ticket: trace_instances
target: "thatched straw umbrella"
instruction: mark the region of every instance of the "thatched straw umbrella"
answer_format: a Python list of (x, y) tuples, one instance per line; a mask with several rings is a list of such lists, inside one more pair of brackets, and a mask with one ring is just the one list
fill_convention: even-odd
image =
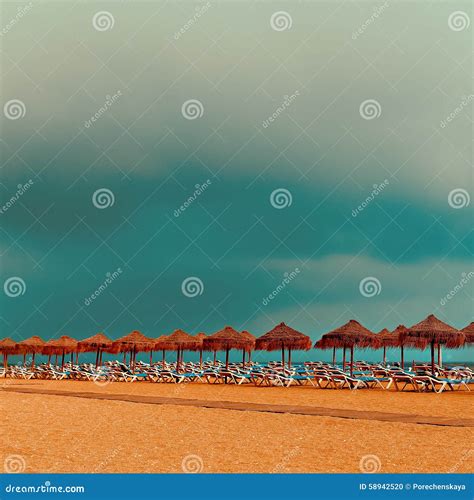
[(162, 340), (158, 342), (160, 349), (167, 351), (176, 351), (177, 355), (177, 365), (176, 369), (178, 373), (182, 361), (183, 351), (196, 351), (200, 349), (202, 345), (202, 341), (198, 338), (194, 337), (180, 329), (178, 329)]
[(112, 342), (110, 352), (117, 352), (130, 353), (130, 364), (133, 369), (135, 367), (136, 355), (139, 352), (147, 352), (153, 349), (156, 342), (154, 339), (144, 336), (141, 332), (134, 330), (131, 333)]
[(244, 348), (242, 353), (243, 357), (243, 367), (245, 367), (245, 353), (248, 352), (248, 360), (250, 363), (251, 359), (251, 351), (255, 349), (256, 340), (256, 336), (245, 330), (240, 333), (245, 337), (248, 338), (252, 343), (251, 347), (247, 350), (245, 349)]
[(35, 357), (36, 353), (41, 353), (43, 348), (46, 342), (38, 336), (33, 336), (29, 338), (22, 341), (18, 343), (18, 351), (23, 354), (25, 359), (26, 354), (32, 354), (32, 366), (34, 369), (35, 361)]
[(465, 338), (465, 342), (466, 344), (470, 344), (474, 343), (474, 322), (472, 322), (460, 331), (464, 332)]
[[(456, 348), (460, 347), (464, 344), (465, 338), (464, 333), (454, 328), (440, 320), (432, 314), (422, 321), (408, 328), (400, 334), (400, 339), (405, 345), (409, 345), (416, 348), (424, 349), (430, 344), (431, 350), (431, 365), (432, 373), (435, 374), (435, 345), (439, 346), (444, 345), (449, 348)], [(440, 356), (440, 346), (439, 349), (439, 362), (441, 361)]]
[(252, 344), (251, 340), (242, 335), (232, 327), (226, 326), (225, 328), (203, 339), (203, 349), (216, 352), (219, 351), (226, 351), (226, 369), (228, 369), (229, 357), (229, 351), (232, 349), (249, 349)]
[(71, 363), (72, 361), (72, 353), (77, 350), (77, 341), (71, 337), (64, 335), (58, 339), (54, 339), (47, 342), (43, 345), (42, 349), (42, 353), (49, 356), (48, 362), (50, 362), (51, 355), (62, 355), (61, 362), (61, 368), (64, 368), (64, 362), (65, 354), (71, 354)]
[(11, 355), (16, 354), (18, 351), (17, 343), (13, 341), (13, 340), (9, 338), (6, 338), (0, 341), (0, 351), (3, 355), (4, 361), (4, 376), (6, 377), (7, 370), (8, 366), (8, 356)]
[(356, 320), (350, 320), (349, 322), (323, 335), (321, 339), (315, 345), (316, 348), (326, 349), (331, 348), (343, 348), (343, 368), (345, 371), (346, 359), (346, 349), (349, 348), (351, 353), (351, 360), (350, 365), (351, 375), (353, 372), (353, 361), (354, 349), (355, 347), (366, 348), (377, 348), (380, 344), (375, 335)]
[(383, 328), (380, 332), (376, 333), (377, 338), (383, 348), (383, 365), (387, 364), (386, 363), (386, 348), (388, 347), (392, 347), (391, 342), (393, 341), (393, 337), (391, 333), (387, 328)]
[(78, 342), (78, 350), (81, 352), (92, 352), (96, 351), (96, 368), (102, 364), (102, 354), (104, 350), (111, 348), (112, 344), (112, 340), (108, 338), (105, 334), (101, 333), (97, 333), (97, 334), (86, 339), (82, 340)]
[(288, 326), (282, 322), (276, 326), (271, 330), (260, 337), (256, 339), (255, 349), (260, 350), (273, 351), (281, 349), (282, 357), (282, 366), (285, 366), (285, 349), (288, 349), (288, 366), (291, 367), (291, 354), (292, 350), (308, 350), (311, 348), (312, 344), (310, 337)]

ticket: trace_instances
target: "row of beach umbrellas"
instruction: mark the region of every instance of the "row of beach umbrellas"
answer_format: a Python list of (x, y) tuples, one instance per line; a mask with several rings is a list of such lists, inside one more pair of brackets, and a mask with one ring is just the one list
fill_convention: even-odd
[[(142, 352), (149, 352), (152, 363), (153, 352), (162, 351), (162, 359), (164, 364), (166, 351), (175, 351), (178, 371), (183, 360), (183, 352), (188, 351), (200, 352), (200, 361), (202, 365), (202, 351), (214, 352), (214, 363), (217, 351), (225, 351), (226, 355), (225, 361), (228, 368), (230, 350), (236, 349), (242, 351), (242, 361), (245, 366), (247, 354), (250, 361), (251, 350), (281, 351), (281, 364), (291, 366), (291, 356), (293, 350), (309, 350), (313, 345), (310, 337), (290, 327), (284, 323), (280, 323), (271, 330), (258, 338), (246, 331), (240, 332), (228, 326), (209, 336), (202, 333), (193, 336), (179, 329), (168, 336), (164, 335), (155, 339), (145, 336), (137, 330), (116, 340), (110, 340), (103, 332), (79, 341), (67, 336), (45, 342), (40, 337), (34, 336), (17, 343), (9, 338), (0, 341), (0, 351), (4, 357), (4, 366), (7, 367), (8, 355), (32, 355), (32, 365), (34, 366), (36, 354), (47, 355), (49, 364), (52, 356), (61, 357), (61, 366), (64, 366), (65, 356), (71, 355), (71, 363), (75, 353), (77, 362), (79, 353), (96, 352), (96, 366), (101, 365), (103, 352), (115, 354), (123, 353), (125, 362), (128, 353), (130, 364), (134, 367), (137, 353)], [(384, 364), (387, 348), (400, 348), (400, 366), (404, 366), (404, 347), (422, 349), (431, 348), (431, 369), (435, 372), (435, 349), (438, 349), (438, 364), (441, 364), (441, 347), (457, 348), (474, 343), (474, 321), (460, 331), (432, 315), (410, 327), (400, 325), (393, 331), (384, 329), (377, 333), (372, 332), (355, 320), (351, 320), (345, 324), (325, 334), (313, 346), (318, 349), (333, 349), (333, 364), (336, 364), (336, 349), (343, 349), (343, 365), (346, 366), (346, 351), (350, 351), (350, 367), (352, 372), (355, 349), (383, 349)]]

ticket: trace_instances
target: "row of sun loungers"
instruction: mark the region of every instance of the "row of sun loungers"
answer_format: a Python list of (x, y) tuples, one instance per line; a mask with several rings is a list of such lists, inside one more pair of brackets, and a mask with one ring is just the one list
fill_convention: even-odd
[(155, 383), (181, 383), (197, 382), (213, 384), (253, 384), (257, 386), (277, 386), (284, 387), (309, 385), (321, 389), (370, 389), (375, 388), (386, 390), (393, 388), (398, 391), (410, 390), (418, 392), (432, 391), (440, 393), (446, 390), (464, 389), (469, 390), (469, 384), (474, 382), (474, 372), (466, 367), (456, 367), (448, 369), (438, 368), (436, 376), (422, 366), (415, 371), (408, 371), (396, 366), (390, 367), (359, 362), (354, 365), (351, 375), (343, 367), (335, 366), (320, 362), (308, 363), (289, 369), (277, 363), (262, 365), (255, 363), (249, 365), (231, 364), (227, 368), (219, 362), (215, 365), (207, 362), (202, 366), (192, 363), (181, 364), (180, 369), (173, 363), (158, 363), (151, 365), (139, 362), (134, 369), (120, 362), (107, 362), (103, 367), (98, 368), (90, 364), (74, 365), (68, 364), (63, 368), (51, 365), (39, 365), (33, 369), (21, 366), (12, 366), (0, 375), (22, 379), (46, 379), (59, 380), (68, 379), (92, 381), (98, 383), (147, 381)]

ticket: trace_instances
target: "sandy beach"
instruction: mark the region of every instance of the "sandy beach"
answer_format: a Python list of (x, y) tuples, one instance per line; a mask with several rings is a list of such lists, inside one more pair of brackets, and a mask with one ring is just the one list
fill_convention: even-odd
[[(355, 472), (377, 470), (381, 472), (473, 472), (474, 420), (469, 418), (473, 393), (418, 394), (376, 390), (345, 391), (321, 390), (310, 387), (275, 388), (259, 388), (249, 385), (244, 386), (195, 384), (112, 383), (102, 386), (89, 382), (36, 380), (28, 381), (7, 379), (0, 390), (1, 432), (0, 457), (18, 456), (25, 472), (210, 472)], [(331, 413), (343, 411), (344, 417), (275, 412), (265, 405), (286, 405), (296, 408), (308, 408)], [(429, 423), (406, 423), (416, 415)], [(222, 402), (223, 408), (205, 407), (206, 403)], [(368, 417), (388, 414), (389, 422)], [(239, 409), (226, 409), (232, 403), (239, 403)], [(163, 398), (172, 398), (172, 402), (163, 404)], [(102, 397), (119, 398), (114, 400), (98, 399)], [(448, 425), (440, 425), (443, 421), (452, 422)], [(269, 410), (260, 411), (262, 405)]]

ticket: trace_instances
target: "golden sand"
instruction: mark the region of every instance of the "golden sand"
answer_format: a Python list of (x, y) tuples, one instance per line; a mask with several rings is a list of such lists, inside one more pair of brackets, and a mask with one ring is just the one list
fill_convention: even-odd
[(310, 406), (340, 409), (455, 418), (470, 417), (474, 393), (417, 394), (375, 390), (347, 391), (321, 390), (310, 387), (262, 388), (243, 386), (197, 384), (177, 385), (142, 383), (114, 383), (101, 387), (91, 382), (61, 381), (7, 381), (5, 390), (0, 390), (1, 431), (0, 458), (16, 455), (23, 457), (27, 472), (181, 472), (185, 469), (207, 472), (360, 472), (362, 467), (380, 466), (380, 472), (472, 472), (474, 460), (474, 431), (472, 427), (451, 427), (395, 422), (203, 408), (188, 406), (136, 403), (64, 396), (10, 392), (25, 387), (44, 392), (55, 390), (130, 395), (155, 396), (205, 400)]

